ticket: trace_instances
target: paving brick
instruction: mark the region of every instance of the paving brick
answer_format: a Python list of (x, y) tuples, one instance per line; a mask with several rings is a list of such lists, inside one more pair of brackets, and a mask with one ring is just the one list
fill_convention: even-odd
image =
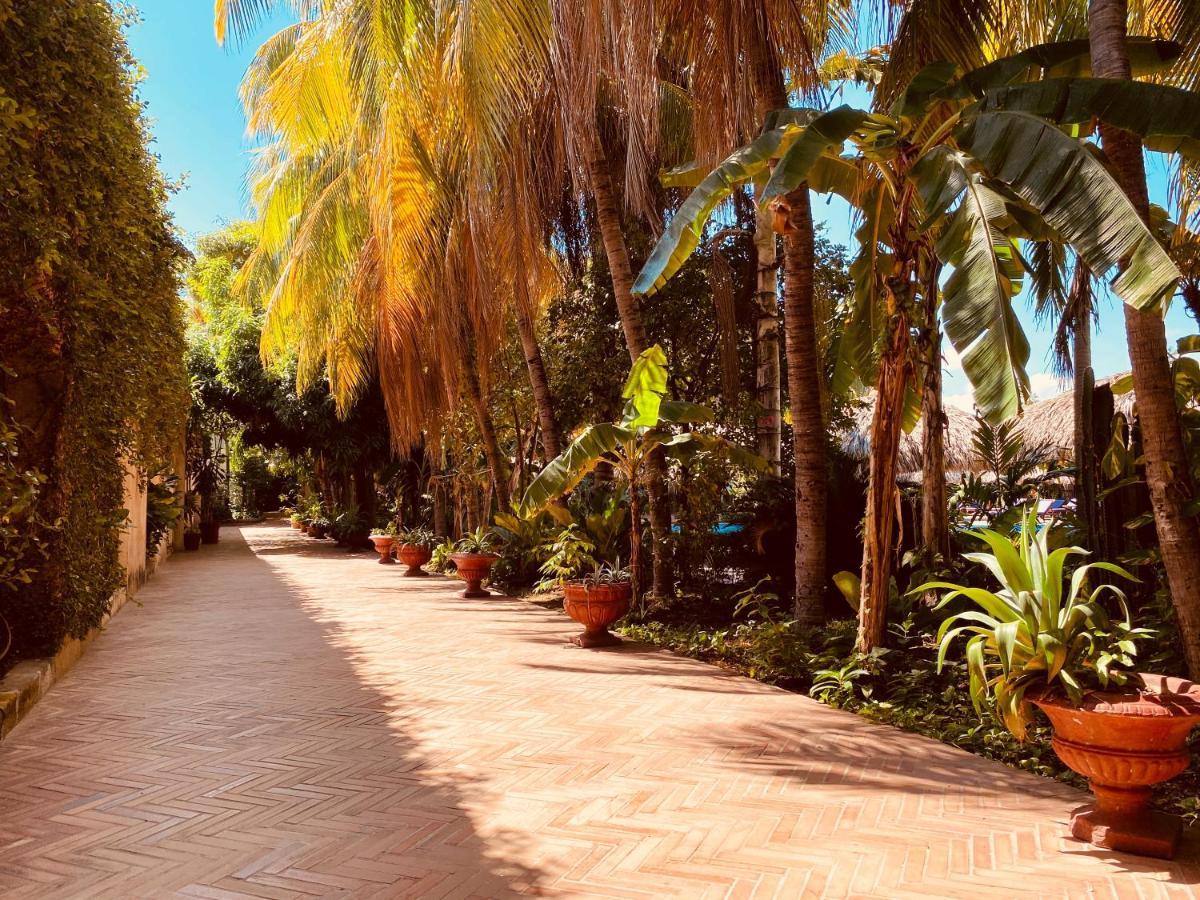
[(686, 659), (639, 646), (589, 653), (566, 643), (576, 628), (560, 614), (508, 599), (462, 600), (447, 579), (405, 580), (367, 554), (353, 555), (270, 524), (224, 531), (222, 544), (175, 557), (91, 646), (87, 654), (0, 747), (0, 897), (11, 898), (593, 897), (1196, 897), (1200, 868), (1194, 835), (1173, 864), (1093, 850), (1065, 836), (1070, 811), (1084, 799), (1076, 791)]

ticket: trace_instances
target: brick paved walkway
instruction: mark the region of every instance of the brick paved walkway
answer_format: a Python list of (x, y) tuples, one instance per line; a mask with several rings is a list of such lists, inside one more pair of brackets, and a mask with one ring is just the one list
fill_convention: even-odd
[(590, 653), (564, 644), (574, 626), (559, 614), (509, 600), (463, 601), (444, 578), (419, 581), (274, 525), (226, 531), (222, 545), (174, 558), (92, 647), (82, 661), (0, 748), (0, 897), (505, 897), (518, 894), (575, 897), (1193, 897), (1200, 874), (1195, 837), (1175, 865), (1120, 856), (1064, 839), (1064, 822), (1079, 793), (699, 664), (642, 648)]

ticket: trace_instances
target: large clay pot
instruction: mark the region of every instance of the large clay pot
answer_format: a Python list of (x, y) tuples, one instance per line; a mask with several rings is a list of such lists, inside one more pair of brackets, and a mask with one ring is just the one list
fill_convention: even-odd
[(183, 543), (185, 551), (196, 551), (200, 548), (202, 539), (200, 532), (186, 532), (183, 536)]
[(370, 539), (375, 549), (380, 554), (379, 564), (394, 565), (395, 561), (392, 556), (392, 553), (395, 541), (394, 537), (390, 535), (372, 535)]
[(466, 582), (466, 587), (460, 596), (464, 598), (478, 598), (491, 596), (490, 592), (481, 587), (482, 580), (487, 577), (493, 564), (500, 558), (496, 554), (459, 552), (451, 555), (451, 559), (455, 562), (458, 576)]
[(357, 552), (371, 548), (370, 533), (368, 529), (360, 529), (349, 533), (345, 536), (343, 544), (347, 547), (348, 552)]
[(305, 526), (301, 518), (297, 517), (290, 518), (290, 523), (292, 528), (298, 530), (304, 530)]
[(1069, 768), (1088, 778), (1096, 802), (1073, 811), (1072, 834), (1079, 839), (1109, 849), (1169, 859), (1174, 857), (1181, 831), (1180, 818), (1147, 808), (1152, 786), (1182, 773), (1191, 762), (1186, 742), (1191, 729), (1200, 723), (1200, 685), (1180, 678), (1146, 674), (1137, 676), (1139, 683), (1120, 691), (1101, 691), (1086, 693), (1080, 708), (1056, 691), (1030, 697), (1048, 716), (1054, 728), (1053, 749)]
[(202, 543), (207, 544), (217, 544), (219, 541), (219, 534), (221, 526), (219, 522), (202, 522), (199, 527)]
[[(432, 557), (432, 552), (429, 548), (419, 544), (401, 543), (398, 547), (396, 552), (401, 562), (408, 566), (404, 573), (404, 577), (424, 577), (428, 575), (422, 568)], [(486, 568), (483, 575), (487, 574)]]
[(328, 525), (313, 524), (309, 533), (312, 536), (318, 539), (325, 539), (328, 533)]
[(564, 609), (572, 619), (584, 626), (584, 631), (570, 640), (582, 648), (606, 647), (621, 644), (621, 639), (610, 633), (608, 628), (628, 611), (632, 595), (632, 584), (628, 582), (593, 584), (582, 582), (567, 582), (563, 585), (564, 595)]

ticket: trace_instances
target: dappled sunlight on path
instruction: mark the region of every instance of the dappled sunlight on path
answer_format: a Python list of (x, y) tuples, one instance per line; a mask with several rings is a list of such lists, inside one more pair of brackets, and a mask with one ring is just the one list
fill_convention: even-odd
[(565, 643), (576, 627), (559, 613), (505, 598), (461, 600), (447, 578), (403, 579), (398, 570), (270, 524), (227, 532), (222, 545), (172, 559), (90, 652), (0, 749), (0, 895), (6, 897), (317, 896), (503, 897), (517, 894), (582, 897), (1025, 896), (1191, 896), (1200, 874), (1194, 839), (1175, 864), (1099, 852), (1063, 836), (1078, 792), (697, 663), (638, 646), (591, 653)]

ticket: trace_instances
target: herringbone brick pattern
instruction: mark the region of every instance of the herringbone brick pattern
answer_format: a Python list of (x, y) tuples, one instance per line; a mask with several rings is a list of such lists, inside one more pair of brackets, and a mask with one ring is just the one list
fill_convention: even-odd
[(1068, 813), (1083, 797), (1071, 790), (690, 661), (633, 646), (614, 652), (585, 652), (565, 644), (574, 626), (559, 614), (510, 600), (460, 601), (446, 579), (417, 580), (273, 525), (226, 531), (222, 545), (173, 559), (93, 646), (85, 658), (0, 748), (0, 897), (49, 897), (504, 897), (518, 895), (621, 898), (978, 897), (1193, 897), (1200, 874), (1194, 837), (1174, 864), (1109, 854), (1063, 838)]

